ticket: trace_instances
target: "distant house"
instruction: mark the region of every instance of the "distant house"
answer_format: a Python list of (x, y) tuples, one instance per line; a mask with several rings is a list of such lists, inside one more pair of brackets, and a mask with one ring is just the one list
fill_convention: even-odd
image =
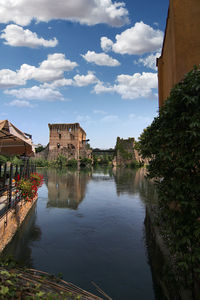
[(162, 49), (162, 53), (160, 57), (157, 61), (158, 71), (159, 93), (159, 106), (162, 106), (167, 97), (169, 96), (171, 88), (183, 78), (185, 74), (189, 72), (195, 65), (200, 65), (200, 0), (170, 0), (167, 21), (164, 40)]

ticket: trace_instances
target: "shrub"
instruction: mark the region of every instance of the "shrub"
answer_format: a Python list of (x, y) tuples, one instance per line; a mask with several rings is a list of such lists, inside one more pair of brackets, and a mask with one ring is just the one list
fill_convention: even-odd
[(6, 163), (7, 162), (7, 158), (5, 156), (1, 155), (0, 156), (0, 163), (3, 164), (1, 163)]
[(23, 164), (23, 161), (20, 159), (16, 157), (18, 156), (14, 156), (11, 160), (11, 163), (15, 165), (18, 165), (19, 166)]
[(38, 167), (48, 167), (49, 165), (49, 161), (46, 160), (41, 158), (36, 158), (32, 160), (34, 164)]
[(149, 158), (149, 165), (148, 169), (150, 178), (157, 178), (156, 184), (157, 184), (159, 196), (159, 214), (160, 226), (162, 226), (164, 238), (169, 237), (169, 244), (171, 252), (176, 258), (176, 265), (179, 276), (185, 274), (185, 280), (189, 284), (193, 283), (195, 274), (200, 273), (200, 249), (199, 245), (200, 237), (200, 157), (200, 71), (195, 67), (192, 71), (188, 73), (182, 81), (173, 88), (163, 107), (160, 109), (159, 116), (155, 118), (153, 122), (142, 134), (139, 139), (139, 147), (143, 158)]
[(56, 160), (56, 165), (61, 168), (64, 167), (66, 167), (67, 163), (67, 157), (63, 156), (65, 155), (59, 154)]
[(70, 159), (67, 161), (67, 165), (72, 167), (76, 167), (77, 165), (77, 160), (75, 159)]
[(91, 165), (92, 164), (92, 160), (88, 158), (82, 158), (80, 161), (80, 165), (83, 166)]

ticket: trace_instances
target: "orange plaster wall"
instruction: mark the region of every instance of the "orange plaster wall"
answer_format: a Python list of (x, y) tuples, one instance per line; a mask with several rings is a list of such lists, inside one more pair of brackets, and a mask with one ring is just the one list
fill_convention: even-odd
[(200, 0), (170, 0), (169, 11), (163, 47), (161, 56), (158, 60), (158, 68), (159, 90), (159, 106), (161, 106), (169, 95), (171, 88), (183, 78), (185, 74), (191, 70), (195, 64), (200, 65)]

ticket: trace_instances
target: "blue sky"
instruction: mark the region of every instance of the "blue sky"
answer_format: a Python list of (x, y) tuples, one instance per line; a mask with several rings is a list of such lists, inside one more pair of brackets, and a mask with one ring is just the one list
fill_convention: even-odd
[(32, 0), (8, 1), (0, 0), (1, 9), (0, 14), (0, 39), (1, 47), (0, 76), (0, 96), (1, 102), (0, 119), (8, 119), (21, 130), (32, 134), (34, 143), (48, 144), (49, 135), (48, 123), (70, 123), (79, 122), (86, 132), (92, 147), (108, 148), (115, 146), (117, 136), (124, 138), (133, 137), (137, 139), (145, 127), (149, 125), (157, 114), (158, 108), (157, 71), (155, 64), (156, 57), (160, 55), (165, 27), (168, 7), (168, 0), (157, 1), (141, 0), (114, 1), (110, 0)]

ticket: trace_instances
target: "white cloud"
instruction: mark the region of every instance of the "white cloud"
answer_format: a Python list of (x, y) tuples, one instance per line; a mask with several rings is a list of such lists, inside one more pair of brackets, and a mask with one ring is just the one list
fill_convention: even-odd
[(101, 23), (105, 23), (114, 26), (121, 26), (128, 22), (128, 12), (125, 6), (124, 2), (112, 2), (112, 0), (61, 0), (57, 1), (53, 0), (37, 0), (37, 3), (33, 0), (1, 0), (0, 21), (2, 23), (14, 22), (15, 23), (22, 26), (30, 24), (31, 20), (34, 19), (39, 22), (40, 21), (47, 22), (54, 19), (58, 19), (69, 20), (74, 22), (78, 22), (82, 24), (93, 25)]
[(148, 98), (155, 98), (155, 94), (153, 90), (158, 88), (157, 87), (157, 74), (155, 73), (147, 73), (143, 72), (142, 74), (138, 73), (131, 75), (122, 74), (117, 76), (116, 83), (117, 84), (107, 86), (101, 82), (97, 83), (97, 85), (95, 86), (93, 91), (97, 94), (108, 92), (115, 92), (119, 94), (123, 99), (127, 99)]
[(30, 102), (23, 100), (19, 100), (17, 99), (12, 101), (7, 105), (12, 106), (21, 107), (19, 108), (23, 107), (31, 107), (32, 109), (33, 105), (31, 104), (30, 103)]
[(103, 117), (101, 120), (101, 122), (106, 123), (111, 123), (115, 122), (119, 120), (119, 117), (115, 115), (110, 115)]
[(28, 29), (24, 29), (20, 26), (14, 24), (10, 24), (3, 30), (1, 31), (3, 32), (0, 37), (1, 39), (5, 39), (4, 45), (5, 44), (16, 47), (23, 46), (32, 48), (36, 48), (40, 46), (47, 47), (55, 47), (58, 43), (57, 39), (55, 38), (51, 40), (46, 40), (43, 38), (38, 38), (37, 34), (33, 32)]
[(101, 37), (101, 46), (102, 50), (106, 52), (112, 50), (113, 43), (114, 42), (106, 37)]
[(106, 85), (102, 82), (98, 82), (95, 86), (93, 90), (96, 94), (104, 93), (109, 92), (107, 93), (111, 92), (115, 92), (114, 86), (108, 85), (108, 84)]
[(157, 70), (156, 61), (156, 59), (160, 57), (161, 53), (160, 51), (155, 53), (154, 53), (147, 56), (143, 58), (139, 58), (138, 61), (133, 61), (137, 64), (142, 64), (144, 66), (154, 70)]
[(97, 83), (98, 81), (97, 77), (95, 76), (93, 72), (89, 71), (88, 72), (86, 75), (80, 75), (78, 74), (73, 77), (73, 79), (68, 78), (64, 78), (56, 80), (51, 83), (45, 83), (41, 86), (44, 87), (49, 87), (54, 89), (56, 88), (68, 86), (76, 86), (80, 87), (84, 86), (88, 86), (88, 85)]
[(18, 74), (20, 73), (7, 69), (3, 69), (1, 70), (0, 71), (0, 88), (8, 88), (16, 86), (24, 85), (26, 82), (27, 81)]
[(39, 67), (32, 66), (27, 64), (23, 64), (16, 72), (8, 69), (4, 69), (0, 70), (0, 88), (7, 88), (21, 85), (25, 85), (27, 81), (33, 79), (42, 82), (47, 82), (56, 80), (60, 79), (64, 76), (64, 72), (73, 70), (78, 64), (67, 59), (66, 59), (64, 54), (60, 53), (49, 54), (47, 59), (40, 63)]
[(124, 31), (120, 34), (116, 34), (116, 43), (111, 43), (112, 41), (105, 37), (101, 37), (101, 43), (102, 49), (110, 50), (111, 46), (114, 52), (122, 54), (139, 55), (150, 52), (154, 52), (161, 48), (163, 40), (163, 32), (157, 29), (157, 30), (142, 22), (136, 22), (134, 26)]
[(32, 100), (51, 101), (59, 100), (64, 101), (64, 98), (60, 92), (56, 90), (49, 88), (45, 88), (37, 86), (34, 86), (30, 88), (15, 89), (11, 90), (7, 90), (3, 93), (16, 97), (19, 101), (19, 99)]
[(45, 88), (49, 87), (53, 89), (54, 89), (67, 86), (72, 86), (73, 84), (73, 79), (63, 78), (61, 79), (59, 79), (54, 81), (50, 83), (45, 83), (41, 86)]
[(95, 65), (104, 66), (110, 66), (114, 67), (115, 66), (119, 66), (120, 64), (118, 60), (114, 59), (108, 55), (104, 53), (97, 53), (93, 51), (89, 51), (84, 55), (81, 56), (88, 62), (93, 63), (97, 64)]
[(80, 75), (78, 74), (74, 76), (74, 85), (81, 87), (84, 86), (88, 86), (88, 85), (96, 83), (98, 80), (95, 75), (91, 72), (90, 71), (86, 74), (88, 75)]

